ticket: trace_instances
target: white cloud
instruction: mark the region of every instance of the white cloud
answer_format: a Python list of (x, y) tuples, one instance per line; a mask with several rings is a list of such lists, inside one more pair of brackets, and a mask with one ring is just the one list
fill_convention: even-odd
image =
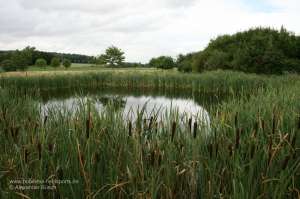
[(170, 55), (175, 56), (180, 53), (184, 53), (201, 50), (208, 44), (209, 40), (221, 34), (229, 34), (257, 26), (270, 26), (278, 29), (282, 24), (289, 30), (300, 33), (300, 25), (297, 21), (300, 17), (300, 2), (296, 0), (264, 0), (264, 4), (261, 4), (261, 9), (256, 9), (260, 6), (255, 3), (255, 10), (252, 6), (253, 2), (242, 0), (189, 0), (185, 1), (179, 0), (113, 0), (69, 0), (65, 1), (57, 0), (12, 0), (8, 1), (0, 0), (1, 5), (0, 10), (1, 15), (0, 22), (0, 49), (9, 49), (22, 48), (27, 45), (32, 45), (42, 50), (79, 53), (94, 55), (100, 54), (108, 46), (113, 44), (123, 49), (126, 53), (127, 61), (147, 61), (152, 57), (162, 55)]

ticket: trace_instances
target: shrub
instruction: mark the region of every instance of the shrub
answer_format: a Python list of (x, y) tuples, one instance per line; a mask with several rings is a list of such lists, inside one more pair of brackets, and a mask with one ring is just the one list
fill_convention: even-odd
[(46, 67), (47, 65), (47, 63), (45, 59), (41, 58), (40, 58), (36, 60), (35, 65), (35, 66), (42, 67)]
[(16, 71), (17, 68), (15, 66), (11, 60), (7, 59), (8, 60), (3, 60), (0, 65), (4, 71), (8, 72), (9, 71)]
[(153, 67), (164, 69), (170, 69), (175, 67), (176, 65), (172, 57), (166, 56), (161, 56), (157, 58), (152, 58), (149, 63), (150, 66)]
[(66, 69), (67, 68), (71, 67), (71, 61), (67, 59), (64, 59), (63, 61), (63, 65)]
[(59, 67), (60, 65), (60, 59), (57, 57), (55, 57), (51, 59), (51, 66), (54, 67)]

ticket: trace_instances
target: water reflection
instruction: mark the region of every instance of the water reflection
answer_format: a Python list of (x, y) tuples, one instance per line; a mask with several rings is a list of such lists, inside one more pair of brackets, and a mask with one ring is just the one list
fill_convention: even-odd
[(137, 112), (143, 111), (143, 119), (148, 119), (152, 117), (158, 122), (163, 121), (170, 118), (173, 114), (174, 118), (179, 118), (179, 122), (183, 123), (191, 119), (191, 122), (201, 122), (200, 125), (208, 128), (210, 124), (210, 120), (208, 112), (201, 106), (198, 103), (191, 99), (181, 98), (179, 97), (175, 98), (171, 98), (164, 96), (151, 96), (143, 95), (139, 96), (127, 95), (121, 95), (103, 94), (102, 94), (72, 97), (60, 99), (49, 99), (40, 104), (42, 108), (43, 114), (47, 115), (47, 111), (53, 109), (64, 109), (72, 112), (78, 108), (80, 103), (86, 104), (90, 101), (98, 111), (103, 111), (108, 106), (113, 106), (115, 111), (121, 111), (125, 121), (134, 121), (138, 118)]

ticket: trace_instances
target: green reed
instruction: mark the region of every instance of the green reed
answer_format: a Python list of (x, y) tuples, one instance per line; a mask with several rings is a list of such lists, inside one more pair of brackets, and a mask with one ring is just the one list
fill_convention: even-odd
[[(47, 115), (41, 114), (39, 104), (29, 93), (21, 94), (13, 87), (25, 82), (23, 86), (36, 85), (40, 88), (46, 86), (64, 84), (60, 82), (37, 84), (37, 82), (50, 80), (36, 80), (6, 79), (4, 84), (12, 83), (9, 89), (1, 89), (0, 94), (0, 183), (0, 198), (17, 198), (21, 196), (30, 198), (156, 198), (299, 198), (300, 154), (300, 111), (299, 78), (294, 76), (268, 77), (241, 74), (235, 79), (228, 74), (220, 72), (196, 76), (157, 77), (155, 81), (146, 78), (138, 79), (132, 85), (143, 82), (147, 85), (157, 84), (172, 87), (173, 81), (181, 84), (177, 88), (184, 87), (209, 90), (210, 82), (213, 92), (217, 87), (220, 91), (230, 85), (231, 100), (221, 102), (209, 109), (211, 123), (208, 135), (199, 118), (195, 122), (186, 117), (181, 124), (177, 110), (167, 110), (164, 114), (163, 121), (158, 121), (156, 116), (147, 117), (143, 108), (136, 112), (136, 120), (124, 120), (121, 111), (110, 104), (100, 112), (96, 109), (92, 101), (86, 102), (78, 101), (78, 109), (70, 111), (64, 107), (48, 109)], [(70, 184), (56, 184), (56, 189), (51, 191), (37, 190), (9, 190), (10, 180), (21, 178), (75, 180)], [(122, 79), (105, 81), (106, 86), (121, 85), (132, 80), (133, 76)], [(72, 83), (73, 79), (60, 80)], [(222, 80), (215, 77), (222, 74)]]

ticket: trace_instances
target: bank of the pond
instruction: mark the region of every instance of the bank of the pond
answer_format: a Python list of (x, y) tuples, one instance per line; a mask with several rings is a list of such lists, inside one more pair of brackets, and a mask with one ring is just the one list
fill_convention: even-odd
[(237, 72), (225, 71), (218, 71), (208, 72), (201, 74), (186, 74), (170, 72), (171, 73), (161, 72), (154, 72), (150, 73), (146, 72), (115, 72), (111, 71), (107, 72), (103, 71), (102, 72), (80, 73), (72, 74), (65, 73), (54, 75), (20, 76), (0, 76), (0, 85), (3, 87), (10, 87), (32, 89), (50, 89), (73, 88), (123, 88), (132, 89), (136, 88), (143, 89), (152, 89), (181, 90), (186, 90), (204, 92), (218, 93), (234, 91), (242, 91), (253, 92), (259, 88), (269, 86), (277, 87), (295, 80), (299, 81), (299, 77), (297, 75), (275, 76), (262, 76)]

